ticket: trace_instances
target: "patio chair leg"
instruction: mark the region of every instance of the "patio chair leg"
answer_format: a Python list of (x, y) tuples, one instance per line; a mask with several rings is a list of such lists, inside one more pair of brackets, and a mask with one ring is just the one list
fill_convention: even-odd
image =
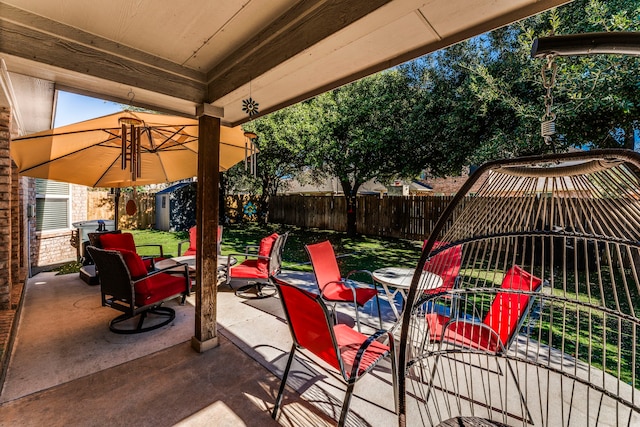
[(394, 339), (393, 335), (390, 335), (390, 341), (389, 345), (390, 349), (391, 363), (392, 383), (394, 396), (394, 406), (395, 414), (399, 414), (399, 395), (398, 384), (399, 380), (398, 373), (398, 369), (396, 357), (395, 339)]
[(355, 382), (350, 382), (347, 387), (346, 393), (342, 407), (340, 418), (338, 423), (338, 427), (343, 427), (345, 424), (347, 415), (349, 410), (351, 398), (354, 390)]
[[(109, 326), (110, 331), (120, 334), (133, 334), (151, 331), (157, 329), (166, 325), (175, 319), (175, 310), (168, 307), (155, 307), (138, 314), (139, 317), (135, 329), (122, 328), (118, 327), (120, 323), (131, 319), (136, 316), (132, 316), (128, 313), (123, 314), (111, 320)], [(143, 324), (147, 317), (148, 313), (154, 314), (165, 319), (145, 328)]]
[(380, 295), (376, 294), (376, 299), (378, 314), (379, 319), (379, 323), (380, 329), (383, 329), (383, 327), (381, 315), (381, 310), (380, 305), (379, 296)]
[(276, 420), (277, 413), (282, 401), (283, 393), (286, 385), (286, 381), (295, 355), (296, 347), (295, 342), (291, 349), (285, 370), (283, 376), (272, 414), (272, 418)]

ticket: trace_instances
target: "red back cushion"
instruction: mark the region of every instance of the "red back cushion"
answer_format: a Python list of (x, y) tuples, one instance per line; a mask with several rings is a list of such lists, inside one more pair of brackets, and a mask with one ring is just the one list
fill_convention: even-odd
[[(259, 246), (258, 255), (268, 257), (270, 256), (273, 245), (278, 237), (278, 233), (273, 233), (273, 234), (262, 239)], [(264, 259), (258, 259), (257, 266), (258, 270), (263, 273), (268, 273), (268, 260)]]
[(100, 242), (104, 249), (111, 250), (125, 250), (135, 252), (137, 252), (132, 233), (112, 234), (108, 233), (106, 234), (100, 235)]
[(147, 269), (144, 262), (140, 256), (136, 253), (132, 251), (120, 249), (119, 252), (120, 252), (128, 268), (132, 278), (136, 279), (146, 275), (147, 273)]
[[(500, 338), (501, 342), (507, 345), (512, 334), (523, 313), (527, 308), (531, 295), (506, 292), (498, 292), (483, 322), (497, 332)], [(541, 283), (541, 279), (532, 275), (515, 264), (513, 267), (508, 270), (502, 282), (501, 289), (517, 291), (537, 291)]]
[(197, 230), (196, 226), (189, 228), (189, 248), (188, 250), (192, 251), (196, 251)]

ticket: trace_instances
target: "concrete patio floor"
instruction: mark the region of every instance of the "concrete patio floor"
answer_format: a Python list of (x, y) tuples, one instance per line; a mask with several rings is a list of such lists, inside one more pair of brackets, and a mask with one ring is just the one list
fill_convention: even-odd
[[(52, 273), (40, 273), (27, 282), (13, 347), (0, 396), (0, 426), (147, 426), (202, 425), (231, 426), (331, 426), (339, 416), (345, 388), (337, 373), (312, 362), (299, 351), (290, 374), (281, 412), (275, 422), (270, 416), (291, 345), (289, 330), (283, 318), (279, 299), (248, 300), (239, 298), (223, 284), (218, 291), (218, 326), (220, 346), (200, 354), (189, 347), (194, 328), (194, 306), (193, 295), (182, 307), (177, 300), (167, 303), (176, 310), (176, 318), (171, 324), (157, 330), (137, 335), (120, 335), (109, 332), (108, 322), (119, 313), (100, 304), (99, 288), (87, 285), (75, 275), (56, 276)], [(640, 421), (640, 413), (618, 412), (615, 400), (600, 398), (583, 387), (562, 387), (561, 379), (519, 364), (518, 377), (532, 379), (522, 391), (537, 425), (588, 425), (589, 407), (598, 408), (598, 417), (590, 425), (624, 425), (627, 418), (633, 424)], [(388, 426), (399, 425), (394, 409), (390, 364), (385, 361), (356, 384), (347, 426)], [(408, 414), (407, 425), (437, 424), (451, 418), (441, 408), (451, 408), (452, 394), (436, 393), (427, 405), (418, 398), (423, 392), (414, 393), (410, 382), (407, 398)], [(439, 368), (438, 382), (449, 382), (451, 389), (465, 390), (468, 385), (447, 380), (457, 371), (456, 378), (467, 377), (473, 387), (492, 381), (479, 362), (443, 360)], [(523, 412), (515, 384), (507, 385), (508, 376), (499, 380), (505, 385), (504, 406)], [(280, 277), (300, 286), (315, 287), (312, 274), (284, 271)], [(556, 350), (517, 346), (514, 351), (525, 349), (534, 353), (528, 356), (539, 359), (542, 353), (567, 362), (567, 355), (555, 354)], [(617, 381), (608, 381), (611, 393), (629, 394), (632, 401), (640, 400), (632, 388)], [(569, 423), (556, 424), (545, 414), (563, 414), (568, 405), (575, 406)], [(362, 325), (376, 325), (377, 319), (372, 303), (363, 308)], [(395, 319), (387, 301), (381, 298), (383, 318), (387, 327)], [(578, 371), (597, 383), (603, 372), (585, 366)], [(352, 312), (347, 308), (339, 313), (339, 321), (353, 324)], [(561, 399), (553, 392), (541, 400), (536, 391), (563, 390)], [(489, 413), (483, 414), (476, 408), (475, 416), (489, 417)], [(475, 414), (470, 407), (465, 413)], [(503, 422), (511, 424), (515, 418)]]
[[(202, 354), (192, 351), (189, 342), (193, 334), (194, 316), (193, 300), (182, 306), (173, 301), (168, 304), (176, 309), (176, 318), (170, 325), (155, 331), (131, 336), (113, 334), (108, 329), (108, 321), (119, 313), (109, 308), (100, 306), (99, 288), (88, 286), (75, 275), (56, 276), (52, 273), (41, 273), (28, 280), (10, 361), (0, 397), (0, 426), (32, 426), (181, 425), (263, 426), (267, 425), (312, 426), (334, 425), (344, 396), (344, 387), (335, 373), (322, 369), (301, 356), (296, 359), (288, 384), (300, 393), (286, 392), (277, 422), (270, 417), (291, 342), (287, 325), (275, 314), (280, 300), (269, 298), (253, 304), (237, 297), (223, 285), (218, 292), (218, 323), (220, 346)], [(348, 425), (396, 426), (389, 364), (382, 365), (357, 384)], [(284, 272), (282, 277), (298, 283), (312, 280), (312, 274)]]

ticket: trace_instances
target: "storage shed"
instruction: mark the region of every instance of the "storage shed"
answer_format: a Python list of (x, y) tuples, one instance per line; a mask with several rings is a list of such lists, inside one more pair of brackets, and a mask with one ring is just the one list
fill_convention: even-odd
[(181, 182), (156, 193), (156, 229), (166, 231), (176, 231), (187, 230), (196, 223), (196, 182)]

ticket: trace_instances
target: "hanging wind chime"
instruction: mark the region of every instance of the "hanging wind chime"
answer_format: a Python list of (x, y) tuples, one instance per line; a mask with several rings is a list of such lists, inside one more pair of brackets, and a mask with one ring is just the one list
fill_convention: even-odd
[[(132, 183), (141, 177), (141, 136), (144, 125), (144, 121), (132, 116), (119, 118), (119, 123), (121, 127), (121, 169), (126, 170), (128, 165)], [(129, 104), (131, 105), (135, 96), (134, 90), (129, 90)]]
[[(245, 141), (245, 171), (249, 171), (255, 177), (257, 173), (257, 151), (255, 141), (257, 137), (257, 133), (250, 131), (244, 131)], [(251, 95), (251, 79), (250, 81), (249, 98), (242, 101), (242, 110), (249, 115), (250, 121), (255, 116), (259, 114), (259, 103), (254, 100)]]
[(121, 126), (121, 139), (122, 143), (121, 148), (121, 169), (125, 170), (128, 168), (131, 175), (131, 181), (135, 182), (141, 175), (141, 145), (140, 143), (142, 130), (144, 125), (143, 121), (133, 117), (125, 117), (118, 119)]

